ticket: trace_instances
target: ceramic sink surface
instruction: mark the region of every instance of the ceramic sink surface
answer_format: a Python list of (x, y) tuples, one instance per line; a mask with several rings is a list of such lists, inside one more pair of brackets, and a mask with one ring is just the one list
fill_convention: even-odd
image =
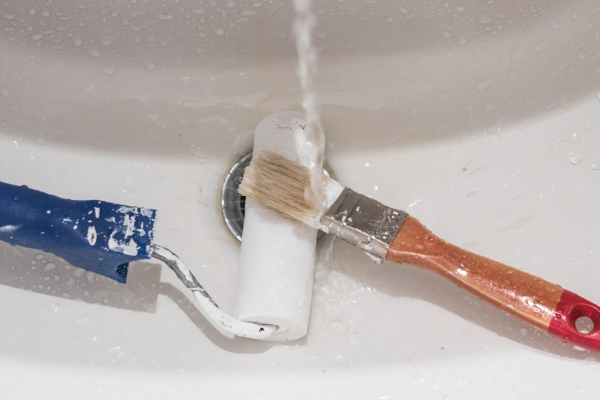
[[(317, 1), (315, 38), (320, 54), (317, 88), (327, 140), (327, 161), (341, 183), (417, 217), (438, 235), (455, 244), (545, 278), (599, 304), (600, 291), (600, 3), (592, 0), (469, 1), (465, 0), (337, 1)], [(317, 266), (309, 336), (282, 345), (228, 337), (215, 330), (198, 311), (182, 285), (168, 269), (155, 262), (134, 262), (126, 286), (70, 266), (51, 255), (0, 243), (0, 362), (2, 398), (32, 399), (109, 398), (182, 399), (201, 398), (294, 399), (470, 399), (597, 398), (600, 355), (566, 345), (485, 304), (438, 277), (410, 266), (375, 265), (366, 255), (344, 243), (335, 242), (330, 264)], [(0, 180), (74, 199), (97, 199), (158, 209), (156, 242), (179, 254), (224, 310), (232, 312), (240, 248), (222, 223), (219, 207), (219, 188), (229, 165), (251, 148), (252, 132), (262, 118), (278, 110), (302, 110), (293, 34), (293, 8), (287, 1), (97, 0), (4, 0), (0, 5)]]

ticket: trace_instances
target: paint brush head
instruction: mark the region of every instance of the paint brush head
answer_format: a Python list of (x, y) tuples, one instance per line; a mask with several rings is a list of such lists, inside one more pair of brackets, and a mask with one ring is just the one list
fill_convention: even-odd
[(344, 187), (334, 180), (322, 174), (322, 194), (325, 201), (321, 203), (319, 196), (315, 196), (311, 189), (311, 174), (308, 168), (295, 163), (279, 155), (269, 151), (263, 151), (251, 163), (246, 169), (243, 180), (239, 187), (239, 193), (255, 200), (267, 207), (279, 212), (288, 218), (300, 221), (317, 229), (321, 228), (321, 217), (339, 196)]
[(246, 169), (241, 183), (238, 190), (240, 194), (251, 198), (289, 218), (300, 221), (318, 229), (320, 216), (319, 208), (315, 201), (311, 201), (306, 192), (310, 187), (310, 172), (308, 168), (295, 163), (275, 153), (268, 151), (262, 151), (250, 164)]

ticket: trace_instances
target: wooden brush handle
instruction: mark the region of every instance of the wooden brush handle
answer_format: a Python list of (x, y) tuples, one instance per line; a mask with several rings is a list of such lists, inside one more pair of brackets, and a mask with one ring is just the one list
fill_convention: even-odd
[[(535, 276), (470, 252), (448, 243), (434, 235), (416, 219), (409, 216), (391, 245), (386, 258), (393, 263), (414, 265), (436, 273), (498, 308), (519, 318), (565, 341), (590, 350), (600, 351), (600, 307), (556, 285)], [(595, 326), (588, 334), (577, 331), (574, 321), (583, 316), (590, 318)]]

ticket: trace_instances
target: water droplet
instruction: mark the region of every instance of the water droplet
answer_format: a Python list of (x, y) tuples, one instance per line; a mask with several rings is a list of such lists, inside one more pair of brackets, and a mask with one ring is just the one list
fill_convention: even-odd
[(593, 251), (587, 250), (581, 250), (579, 253), (580, 258), (584, 260), (588, 260), (591, 258), (592, 252)]
[(489, 16), (485, 16), (479, 19), (479, 21), (480, 24), (488, 24), (492, 22), (491, 18), (487, 17)]
[(546, 41), (541, 41), (535, 46), (534, 50), (536, 53), (540, 53), (547, 50), (549, 46), (549, 43)]
[(572, 264), (574, 260), (573, 256), (568, 254), (568, 255), (563, 256), (562, 260), (563, 262), (564, 263), (568, 265)]
[(446, 38), (450, 38), (452, 36), (451, 32), (447, 31), (444, 31), (442, 34), (443, 37)]
[(585, 268), (583, 267), (579, 267), (581, 268), (578, 268), (576, 272), (577, 272), (578, 275), (583, 277), (584, 276), (585, 276), (587, 272)]
[(484, 93), (486, 90), (494, 81), (493, 79), (484, 79), (484, 80), (480, 82), (477, 86), (476, 90), (480, 93)]
[(5, 89), (0, 89), (0, 95), (5, 98), (7, 98), (11, 95), (10, 94), (9, 90)]
[(341, 321), (337, 320), (336, 321), (332, 321), (326, 324), (326, 327), (331, 333), (336, 334), (341, 334), (347, 329)]
[(459, 39), (459, 42), (458, 42), (460, 46), (463, 46), (467, 44), (467, 40), (463, 38)]
[(511, 61), (518, 64), (524, 61), (525, 61), (528, 52), (524, 49), (524, 48), (516, 46), (511, 52)]
[(418, 250), (424, 250), (425, 248), (425, 246), (421, 244), (416, 244), (414, 247)]
[(560, 140), (567, 142), (571, 142), (577, 140), (578, 134), (575, 132), (566, 132), (560, 135)]
[(49, 271), (55, 268), (55, 264), (53, 263), (49, 263), (45, 265), (44, 271)]
[(103, 68), (101, 68), (100, 71), (105, 74), (110, 76), (114, 75), (116, 71), (116, 67), (113, 65)]
[(150, 62), (147, 62), (146, 64), (146, 68), (150, 71), (154, 71), (156, 69), (156, 65)]
[(41, 34), (36, 34), (31, 36), (32, 40), (36, 41), (41, 39), (44, 36)]
[(90, 50), (90, 54), (96, 57), (101, 57), (101, 54), (99, 50), (95, 49), (91, 51)]
[(224, 34), (224, 29), (220, 28), (216, 28), (218, 29), (214, 29), (214, 33), (218, 36), (220, 36)]
[(584, 155), (573, 155), (570, 159), (571, 164), (573, 165), (577, 165), (584, 161), (585, 157)]
[(600, 170), (600, 160), (595, 162), (591, 165), (592, 169), (596, 170)]
[(101, 41), (104, 46), (109, 46), (113, 44), (117, 39), (117, 37), (115, 36), (105, 36), (101, 38)]
[(77, 47), (81, 46), (83, 43), (83, 39), (81, 38), (75, 38), (73, 41), (74, 45)]
[(527, 329), (523, 328), (520, 329), (520, 334), (525, 337), (526, 335), (527, 337), (528, 333)]
[(159, 19), (164, 20), (172, 20), (173, 18), (173, 14), (158, 14), (155, 16)]

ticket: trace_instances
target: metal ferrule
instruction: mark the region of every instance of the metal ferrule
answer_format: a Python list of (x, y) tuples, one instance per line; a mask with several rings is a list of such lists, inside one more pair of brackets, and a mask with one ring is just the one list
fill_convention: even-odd
[(321, 219), (321, 223), (324, 231), (334, 235), (362, 249), (375, 257), (385, 260), (389, 247), (401, 228), (408, 215), (406, 212), (387, 207), (375, 200), (345, 188), (338, 198)]

